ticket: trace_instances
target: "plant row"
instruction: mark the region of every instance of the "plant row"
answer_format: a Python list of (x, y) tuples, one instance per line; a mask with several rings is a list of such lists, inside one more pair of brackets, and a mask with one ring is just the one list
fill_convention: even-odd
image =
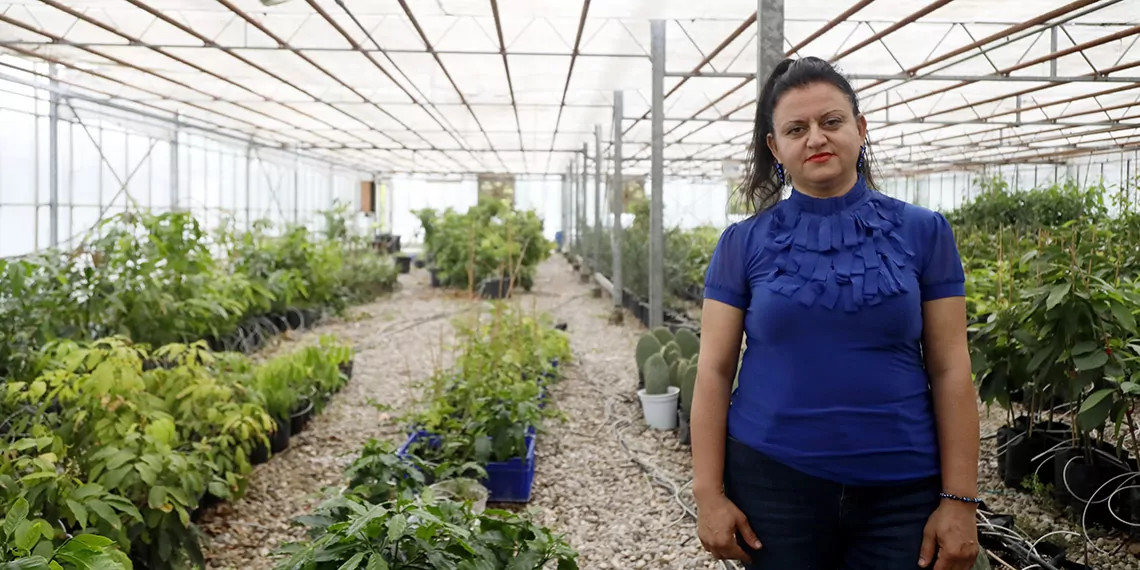
[[(664, 229), (664, 306), (675, 311), (683, 311), (694, 303), (702, 303), (704, 279), (711, 256), (721, 233), (721, 229), (711, 226), (701, 226), (693, 229), (669, 228)], [(622, 264), (623, 298), (631, 301), (626, 308), (642, 321), (648, 321), (650, 238), (650, 219), (649, 202), (643, 199), (631, 205), (630, 212), (635, 216), (629, 227), (623, 227), (621, 248)], [(613, 261), (612, 238), (608, 228), (599, 233), (592, 228), (583, 228), (581, 239), (575, 252), (589, 260), (592, 269), (612, 279)], [(593, 262), (597, 251), (598, 263)]]
[(1008, 423), (999, 434), (999, 470), (1007, 485), (1051, 495), (1060, 505), (1072, 507), (1083, 520), (1125, 528), (1140, 521), (1140, 495), (1129, 480), (1136, 473), (1140, 447), (1136, 406), (1140, 398), (1140, 331), (1136, 325), (1140, 306), (1140, 216), (1127, 212), (1109, 218), (1103, 208), (1106, 192), (1103, 187), (1081, 188), (1067, 183), (1040, 190), (1017, 192), (998, 181), (985, 183), (979, 198), (947, 216), (953, 221), (966, 272), (970, 346), (976, 381), (982, 401), (1007, 409)]
[(269, 223), (260, 220), (248, 231), (240, 231), (225, 223), (212, 235), (203, 230), (198, 220), (186, 212), (163, 213), (127, 212), (101, 222), (89, 239), (72, 251), (50, 249), (21, 259), (0, 260), (0, 338), (0, 378), (23, 380), (37, 376), (35, 353), (54, 339), (87, 341), (119, 334), (152, 346), (206, 340), (213, 349), (251, 352), (282, 329), (309, 325), (326, 312), (339, 312), (349, 304), (371, 300), (394, 287), (397, 271), (390, 259), (369, 252), (368, 246), (348, 233), (340, 212), (330, 212), (325, 234), (316, 234), (303, 226), (291, 225), (275, 236)]
[(461, 213), (449, 208), (442, 212), (429, 208), (414, 211), (423, 228), (426, 262), (432, 275), (433, 285), (487, 292), (487, 296), (498, 298), (518, 285), (528, 291), (532, 286), (537, 265), (549, 256), (553, 244), (544, 237), (542, 219), (533, 211), (515, 209), (506, 201), (483, 197), (476, 205)]
[(693, 393), (696, 381), (700, 341), (697, 335), (690, 329), (682, 328), (673, 333), (668, 328), (658, 327), (642, 335), (636, 346), (635, 356), (639, 377), (639, 397), (647, 424), (654, 429), (669, 430), (679, 427), (678, 436), (682, 443), (689, 443), (689, 423)]
[[(0, 434), (8, 444), (0, 460), (0, 504), (8, 514), (0, 538), (0, 562), (11, 568), (53, 568), (48, 559), (66, 568), (119, 568), (176, 569), (205, 567), (194, 515), (213, 502), (236, 499), (244, 493), (252, 467), (287, 447), (289, 439), (347, 382), (353, 351), (330, 337), (321, 337), (320, 343), (259, 363), (240, 353), (213, 353), (203, 340), (192, 344), (169, 344), (154, 350), (118, 336), (90, 342), (56, 341), (43, 348), (38, 357), (40, 374), (31, 381), (9, 381), (0, 395), (0, 415), (6, 420)], [(80, 563), (98, 557), (102, 565)]]
[(486, 508), (487, 503), (527, 502), (534, 479), (534, 442), (545, 421), (557, 415), (545, 404), (546, 386), (557, 379), (558, 366), (570, 357), (567, 337), (544, 322), (496, 302), (488, 313), (457, 321), (458, 338), (454, 365), (426, 379), (423, 405), (402, 417), (410, 426), (408, 441), (398, 448), (371, 440), (346, 473), (346, 485), (310, 515), (297, 520), (308, 527), (308, 540), (283, 546), (278, 553), (285, 557), (278, 570), (351, 570), (358, 568), (402, 570), (502, 568), (537, 570), (554, 561), (561, 570), (577, 569), (577, 553), (551, 531), (508, 511)]

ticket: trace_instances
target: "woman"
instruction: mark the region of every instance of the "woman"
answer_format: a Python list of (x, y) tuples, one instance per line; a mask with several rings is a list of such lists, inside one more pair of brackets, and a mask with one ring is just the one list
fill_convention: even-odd
[[(724, 230), (707, 271), (697, 385), (692, 408), (692, 444), (700, 542), (718, 559), (738, 559), (754, 570), (969, 570), (977, 557), (976, 508), (979, 421), (967, 347), (963, 270), (951, 228), (941, 214), (875, 192), (866, 144), (867, 127), (852, 86), (824, 60), (807, 58), (781, 62), (768, 79), (760, 97), (745, 194), (760, 211)], [(789, 199), (780, 200), (784, 186), (792, 186)], [(746, 331), (746, 350), (740, 360), (741, 339)], [(732, 388), (739, 361), (738, 390)]]

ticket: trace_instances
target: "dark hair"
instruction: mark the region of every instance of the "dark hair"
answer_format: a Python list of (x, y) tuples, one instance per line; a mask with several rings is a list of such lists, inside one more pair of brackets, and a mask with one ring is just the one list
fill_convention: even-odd
[[(832, 84), (846, 95), (850, 102), (855, 116), (860, 114), (857, 94), (847, 79), (834, 67), (826, 61), (816, 57), (807, 57), (797, 60), (787, 58), (777, 65), (767, 79), (757, 105), (753, 136), (749, 150), (746, 169), (741, 186), (737, 189), (756, 212), (764, 211), (777, 203), (781, 198), (783, 186), (776, 172), (776, 160), (767, 144), (767, 136), (774, 132), (773, 115), (776, 104), (786, 91), (821, 82)], [(860, 174), (870, 188), (877, 188), (871, 173), (873, 159), (868, 142)]]

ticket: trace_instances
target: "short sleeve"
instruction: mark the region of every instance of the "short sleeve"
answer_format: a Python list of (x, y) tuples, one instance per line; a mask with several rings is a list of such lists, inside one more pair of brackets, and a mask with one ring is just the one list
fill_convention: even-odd
[(738, 224), (729, 225), (722, 234), (713, 252), (705, 278), (704, 297), (746, 310), (751, 300), (751, 293), (747, 271), (747, 229)]
[(927, 225), (926, 239), (923, 245), (927, 248), (926, 259), (919, 279), (920, 283), (922, 302), (938, 299), (965, 295), (965, 277), (962, 263), (952, 227), (941, 213), (931, 212)]

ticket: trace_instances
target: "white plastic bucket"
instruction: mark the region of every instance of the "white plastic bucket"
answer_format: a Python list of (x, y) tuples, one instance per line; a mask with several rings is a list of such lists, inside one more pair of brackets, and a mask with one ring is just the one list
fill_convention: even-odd
[(644, 388), (638, 390), (638, 395), (642, 404), (643, 412), (647, 424), (652, 428), (660, 430), (671, 430), (676, 428), (678, 419), (677, 411), (680, 389), (675, 386), (670, 386), (665, 394), (649, 395)]

